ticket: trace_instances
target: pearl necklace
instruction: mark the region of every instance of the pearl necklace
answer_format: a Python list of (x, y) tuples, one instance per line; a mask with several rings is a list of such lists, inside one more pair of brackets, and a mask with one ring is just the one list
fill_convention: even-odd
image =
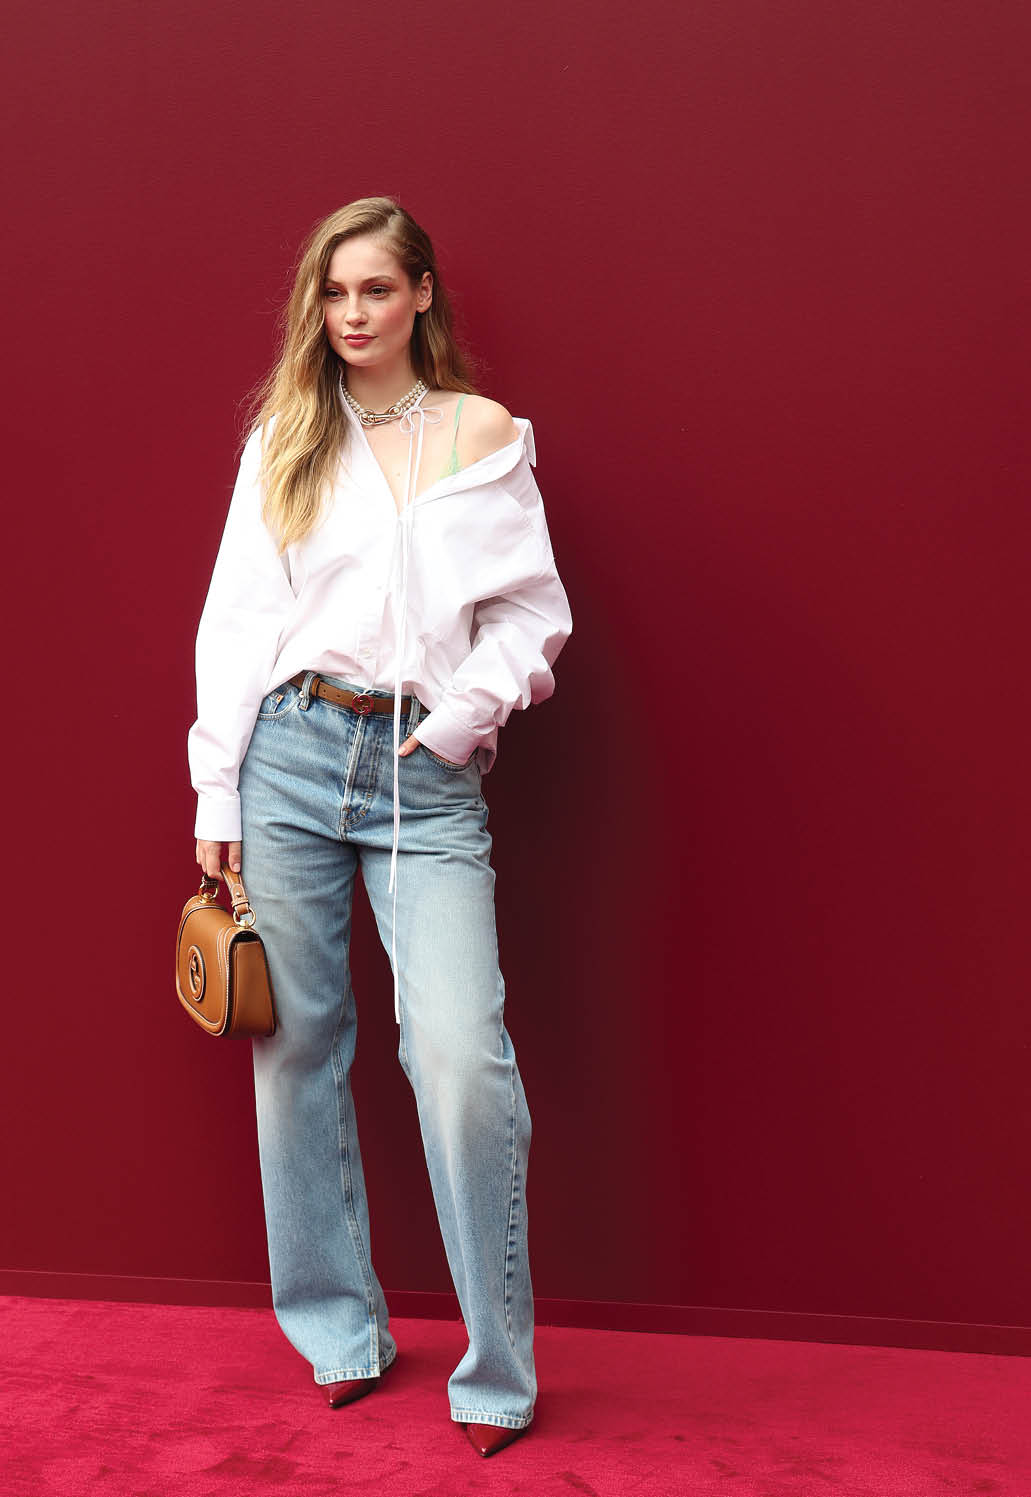
[(340, 378), (340, 386), (343, 397), (358, 417), (363, 426), (372, 426), (396, 419), (401, 416), (414, 405), (429, 388), (420, 377), (407, 394), (381, 412), (370, 411), (361, 405), (349, 391), (341, 373)]

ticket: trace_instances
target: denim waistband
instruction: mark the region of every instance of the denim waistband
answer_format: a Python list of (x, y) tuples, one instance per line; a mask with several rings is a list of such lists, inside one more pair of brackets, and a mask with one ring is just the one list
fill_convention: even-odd
[[(346, 678), (337, 677), (321, 670), (310, 672), (332, 686), (380, 698), (392, 698), (394, 693), (387, 689), (370, 687)], [(410, 736), (418, 724), (427, 714), (429, 709), (420, 700), (413, 691), (401, 693), (411, 697), (411, 707), (407, 717), (407, 730), (404, 736)], [(378, 715), (373, 713), (368, 720), (375, 721)], [(391, 720), (383, 713), (382, 720), (386, 721)], [(306, 676), (310, 673), (305, 671), (301, 673)], [(406, 721), (402, 717), (402, 727)]]

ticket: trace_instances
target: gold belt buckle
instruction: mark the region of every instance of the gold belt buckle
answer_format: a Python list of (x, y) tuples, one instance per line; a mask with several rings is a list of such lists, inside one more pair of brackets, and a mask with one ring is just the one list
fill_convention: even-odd
[(351, 709), (360, 715), (368, 715), (373, 709), (373, 703), (372, 699), (369, 695), (361, 693), (357, 693), (352, 697)]

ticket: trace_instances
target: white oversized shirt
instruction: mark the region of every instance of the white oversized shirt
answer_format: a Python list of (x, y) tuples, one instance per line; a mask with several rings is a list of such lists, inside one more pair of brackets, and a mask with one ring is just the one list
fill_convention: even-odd
[[(573, 627), (567, 597), (557, 573), (542, 500), (531, 469), (537, 460), (530, 420), (513, 417), (519, 435), (511, 443), (413, 495), (425, 422), (441, 420), (441, 408), (425, 407), (426, 392), (400, 423), (409, 438), (407, 497), (401, 513), (356, 415), (341, 397), (352, 430), (317, 528), (280, 555), (261, 516), (260, 433), (253, 432), (245, 445), (198, 629), (196, 645), (197, 717), (187, 735), (191, 780), (198, 797), (195, 837), (225, 842), (242, 837), (238, 774), (264, 696), (297, 672), (309, 669), (394, 693), (394, 830), (390, 877), (395, 913), (400, 807), (398, 784), (399, 697), (412, 691), (429, 710), (414, 735), (440, 756), (461, 763), (476, 749), (483, 774), (496, 759), (498, 734), (513, 709), (547, 700), (555, 688), (552, 667)], [(396, 1013), (398, 1009), (396, 942), (392, 942)]]

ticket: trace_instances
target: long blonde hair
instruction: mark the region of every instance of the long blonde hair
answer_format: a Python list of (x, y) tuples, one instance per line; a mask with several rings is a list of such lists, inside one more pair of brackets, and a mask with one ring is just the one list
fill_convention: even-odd
[(319, 520), (337, 462), (347, 445), (350, 430), (337, 387), (342, 363), (328, 342), (324, 327), (323, 290), (330, 259), (339, 242), (358, 235), (373, 234), (393, 252), (415, 288), (429, 269), (433, 278), (433, 299), (427, 311), (415, 315), (409, 354), (416, 373), (429, 387), (474, 393), (469, 358), (456, 342), (449, 299), (442, 283), (430, 237), (392, 197), (371, 197), (355, 200), (329, 215), (312, 229), (299, 253), (290, 296), (277, 321), (283, 349), (278, 361), (245, 402), (248, 437), (260, 428), (262, 454), (258, 477), (264, 488), (262, 515), (281, 552), (307, 535)]

